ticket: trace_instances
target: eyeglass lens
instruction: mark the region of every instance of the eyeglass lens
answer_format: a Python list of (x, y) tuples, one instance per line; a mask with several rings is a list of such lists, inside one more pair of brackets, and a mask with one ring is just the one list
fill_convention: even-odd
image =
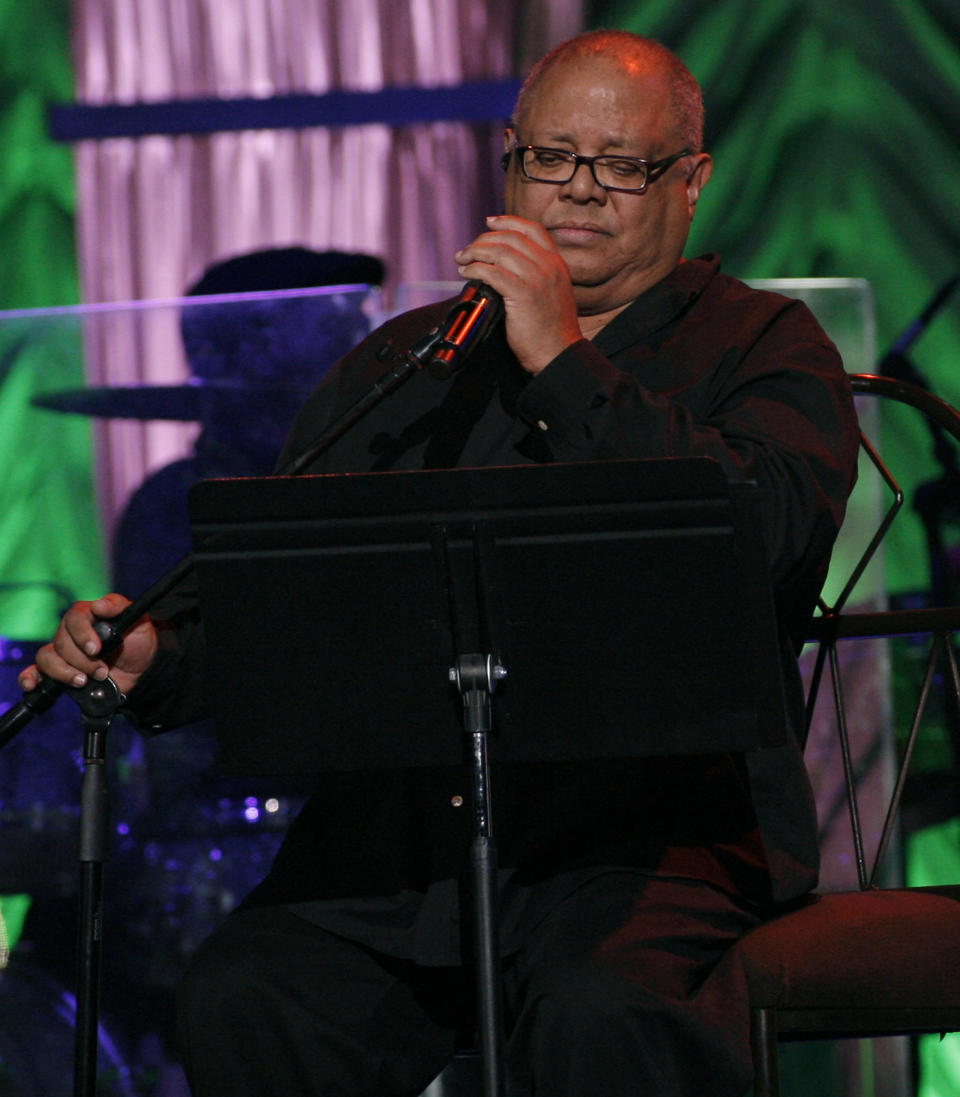
[[(529, 148), (522, 150), (524, 172), (531, 178), (539, 181), (559, 183), (568, 182), (574, 175), (577, 163), (574, 154), (550, 149)], [(642, 189), (647, 179), (647, 166), (631, 160), (612, 156), (595, 158), (590, 165), (596, 180), (601, 186)]]

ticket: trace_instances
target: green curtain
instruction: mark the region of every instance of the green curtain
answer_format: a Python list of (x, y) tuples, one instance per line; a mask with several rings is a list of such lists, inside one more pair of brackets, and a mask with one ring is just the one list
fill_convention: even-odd
[(77, 302), (77, 277), (74, 238), (74, 190), (71, 149), (51, 141), (46, 134), (46, 108), (51, 101), (70, 101), (73, 96), (72, 68), (69, 58), (70, 0), (46, 0), (41, 4), (25, 4), (16, 0), (1, 0), (0, 5), (0, 146), (4, 151), (0, 176), (0, 244), (3, 256), (0, 309), (12, 309), (71, 304)]
[[(960, 5), (954, 0), (668, 0), (617, 0), (593, 5), (590, 25), (626, 28), (659, 39), (679, 53), (703, 85), (707, 111), (706, 145), (716, 160), (714, 175), (698, 207), (688, 252), (720, 251), (726, 271), (747, 278), (854, 276), (868, 279), (874, 291), (880, 356), (922, 310), (940, 286), (960, 270)], [(912, 346), (911, 359), (937, 395), (960, 404), (960, 291)], [(894, 590), (924, 588), (928, 574), (918, 523), (898, 521), (891, 539), (890, 559), (902, 565), (890, 575)], [(893, 416), (884, 426), (894, 465), (914, 469), (908, 488), (938, 473), (927, 439)]]
[[(75, 328), (61, 329), (54, 321), (22, 320), (0, 319), (0, 436), (3, 440), (3, 474), (0, 478), (0, 636), (37, 640), (50, 636), (66, 599), (102, 592), (105, 579), (99, 522), (92, 484), (90, 422), (32, 408), (30, 400), (37, 392), (83, 385), (82, 348)], [(71, 100), (74, 91), (69, 49), (69, 0), (45, 0), (40, 4), (0, 0), (0, 257), (0, 311), (71, 305), (78, 299), (72, 149), (52, 142), (47, 135), (46, 110), (49, 102)]]

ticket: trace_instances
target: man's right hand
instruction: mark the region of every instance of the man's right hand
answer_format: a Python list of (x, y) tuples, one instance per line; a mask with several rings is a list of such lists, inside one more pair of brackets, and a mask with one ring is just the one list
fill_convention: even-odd
[(126, 634), (120, 646), (104, 658), (100, 658), (101, 641), (94, 628), (95, 622), (100, 619), (110, 620), (118, 616), (131, 602), (120, 594), (109, 594), (92, 602), (76, 602), (64, 615), (52, 641), (39, 649), (37, 663), (21, 672), (18, 679), (21, 690), (30, 691), (39, 684), (41, 675), (81, 689), (90, 678), (102, 680), (110, 676), (123, 694), (128, 694), (153, 660), (158, 647), (156, 630), (150, 618), (144, 615)]
[(477, 278), (501, 294), (504, 302), (507, 341), (522, 366), (531, 375), (539, 372), (566, 348), (583, 337), (578, 318), (577, 301), (567, 265), (546, 229), (539, 223), (505, 215), (487, 218), (488, 230), (455, 254), (459, 274), (468, 279)]

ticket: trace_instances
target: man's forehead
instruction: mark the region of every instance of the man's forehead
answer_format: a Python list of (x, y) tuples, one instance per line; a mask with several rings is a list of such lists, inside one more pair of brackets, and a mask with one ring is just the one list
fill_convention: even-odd
[(640, 56), (612, 54), (573, 55), (556, 61), (540, 78), (530, 92), (519, 123), (529, 125), (540, 125), (548, 116), (561, 114), (572, 106), (580, 111), (604, 115), (634, 115), (639, 118), (669, 107), (669, 80), (662, 66), (653, 59)]

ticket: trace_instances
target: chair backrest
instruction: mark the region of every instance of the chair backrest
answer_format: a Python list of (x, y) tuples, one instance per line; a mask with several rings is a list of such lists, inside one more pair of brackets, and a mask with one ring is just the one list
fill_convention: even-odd
[[(932, 695), (942, 689), (946, 713), (960, 715), (960, 677), (951, 638), (960, 628), (960, 606), (943, 604), (949, 592), (947, 554), (941, 533), (941, 519), (951, 504), (960, 505), (960, 482), (956, 451), (960, 441), (960, 412), (920, 387), (897, 379), (859, 373), (850, 377), (857, 397), (881, 398), (911, 408), (926, 424), (942, 474), (919, 492), (934, 584), (924, 606), (891, 609), (887, 604), (862, 610), (855, 594), (864, 575), (877, 558), (895, 521), (902, 515), (905, 491), (864, 430), (860, 438), (867, 465), (880, 479), (887, 497), (876, 527), (850, 566), (849, 573), (828, 599), (823, 599), (808, 636), (818, 647), (808, 690), (807, 713), (810, 724), (826, 676), (832, 687), (834, 715), (842, 759), (859, 886), (864, 889), (875, 886), (896, 829), (899, 812), (918, 734)], [(852, 747), (853, 734), (838, 649), (844, 641), (869, 638), (884, 640), (893, 637), (912, 637), (923, 641), (927, 647), (924, 674), (908, 731), (899, 752), (900, 756), (875, 851), (868, 866)]]

